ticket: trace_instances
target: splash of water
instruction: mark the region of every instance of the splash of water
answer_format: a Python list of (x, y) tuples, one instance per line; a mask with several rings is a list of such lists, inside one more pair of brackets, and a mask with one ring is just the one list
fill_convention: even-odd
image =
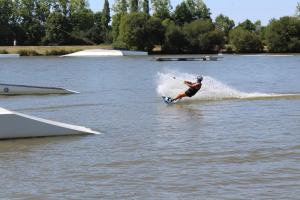
[[(249, 93), (240, 91), (229, 86), (209, 76), (204, 76), (203, 84), (201, 90), (191, 99), (188, 98), (184, 100), (213, 100), (236, 99), (255, 99), (266, 98), (287, 97), (300, 97), (300, 94), (287, 94), (265, 93), (259, 93), (255, 92)], [(157, 77), (157, 86), (156, 90), (159, 96), (166, 96), (175, 97), (178, 93), (186, 90), (187, 86), (182, 82), (185, 80), (196, 81), (195, 77), (198, 75), (185, 73), (171, 72), (164, 73), (158, 72)]]

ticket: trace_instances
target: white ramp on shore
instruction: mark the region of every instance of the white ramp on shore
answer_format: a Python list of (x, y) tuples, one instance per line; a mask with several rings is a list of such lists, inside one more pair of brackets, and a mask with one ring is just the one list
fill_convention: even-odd
[(72, 125), (54, 121), (48, 120), (27, 115), (11, 111), (5, 109), (0, 107), (0, 139), (20, 138), (33, 137), (56, 136), (66, 135), (85, 134), (99, 134), (99, 133), (88, 128), (80, 126)]
[(112, 56), (147, 56), (148, 54), (147, 52), (139, 51), (120, 50), (119, 50), (101, 49), (92, 49), (88, 50), (85, 50), (61, 56), (64, 57), (95, 57)]

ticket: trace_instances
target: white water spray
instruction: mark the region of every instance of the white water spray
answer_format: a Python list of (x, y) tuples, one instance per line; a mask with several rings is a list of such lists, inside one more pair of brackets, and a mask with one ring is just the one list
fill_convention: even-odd
[[(202, 76), (204, 77), (201, 90), (192, 98), (185, 98), (184, 101), (207, 100), (213, 100), (236, 99), (257, 99), (262, 98), (283, 97), (299, 97), (299, 94), (286, 94), (264, 93), (260, 93), (254, 92), (252, 93), (242, 92), (231, 87), (209, 76)], [(166, 96), (175, 97), (179, 92), (183, 92), (187, 90), (187, 86), (182, 82), (185, 80), (194, 81), (196, 82), (197, 75), (185, 73), (172, 72), (164, 73), (159, 72), (157, 75), (157, 91), (158, 95), (162, 96)]]

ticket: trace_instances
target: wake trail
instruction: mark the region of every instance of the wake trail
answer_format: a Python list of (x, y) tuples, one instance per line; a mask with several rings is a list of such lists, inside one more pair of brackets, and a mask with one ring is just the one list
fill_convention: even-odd
[[(184, 101), (205, 101), (237, 99), (258, 99), (281, 98), (300, 98), (300, 93), (293, 93), (285, 94), (275, 93), (243, 92), (233, 88), (209, 76), (204, 76), (203, 83), (201, 90), (197, 94), (191, 98), (185, 98)], [(183, 82), (185, 80), (197, 81), (194, 79), (197, 75), (185, 73), (171, 72), (163, 73), (158, 71), (157, 76), (157, 86), (156, 90), (158, 95), (163, 96), (167, 96), (174, 97), (180, 92), (186, 91), (187, 87)]]

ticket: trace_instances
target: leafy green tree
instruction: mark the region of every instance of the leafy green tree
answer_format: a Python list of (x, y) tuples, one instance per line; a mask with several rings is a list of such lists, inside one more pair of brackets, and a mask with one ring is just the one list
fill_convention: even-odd
[(211, 19), (211, 14), (210, 10), (203, 1), (204, 0), (186, 0), (187, 7), (188, 7), (191, 13), (194, 20), (199, 19)]
[(34, 15), (37, 20), (40, 21), (40, 22), (43, 26), (44, 24), (46, 21), (46, 20), (50, 14), (53, 3), (51, 0), (50, 1), (48, 0), (38, 0), (36, 3), (34, 13), (35, 11), (35, 15)]
[(19, 19), (18, 23), (19, 27), (23, 30), (24, 37), (23, 41), (19, 41), (19, 44), (28, 44), (35, 45), (40, 43), (42, 38), (45, 34), (44, 24), (46, 20), (50, 13), (50, 8), (51, 4), (48, 2), (44, 0), (22, 0), (18, 6), (18, 12), (17, 12), (20, 18)]
[(300, 2), (298, 2), (296, 8), (296, 12), (295, 16), (298, 17), (300, 17)]
[(230, 43), (231, 44), (234, 46), (236, 52), (241, 53), (254, 53), (261, 52), (262, 50), (262, 45), (261, 41), (259, 37), (256, 33), (250, 31), (240, 26), (230, 31), (229, 35)]
[(161, 19), (162, 20), (167, 19), (165, 18), (170, 18), (170, 11), (172, 8), (170, 1), (171, 0), (152, 0), (152, 4), (153, 12), (154, 10), (153, 16)]
[(147, 14), (148, 16), (149, 14), (149, 9), (150, 11), (149, 6), (149, 0), (143, 0), (143, 12)]
[(102, 17), (102, 13), (101, 12), (97, 12), (96, 14), (95, 12), (93, 19), (94, 17), (94, 23), (92, 28), (88, 30), (87, 34), (86, 35), (87, 38), (94, 43), (98, 44), (102, 43), (107, 39), (106, 36), (106, 32), (107, 31), (103, 30), (103, 26), (101, 21)]
[(247, 30), (251, 32), (255, 32), (256, 30), (256, 25), (253, 23), (248, 19), (238, 25), (239, 27), (243, 27), (242, 28)]
[(88, 4), (87, 0), (49, 0), (49, 2), (53, 1), (52, 6), (53, 10), (56, 12), (62, 13), (65, 17), (70, 17), (71, 15), (84, 9), (88, 9)]
[(119, 14), (115, 14), (112, 18), (112, 29), (113, 41), (115, 44), (119, 35), (119, 28), (121, 21), (121, 19), (124, 14), (117, 13)]
[(78, 12), (72, 14), (71, 21), (71, 23), (73, 30), (77, 30), (86, 31), (90, 29), (94, 24), (94, 16), (93, 12), (89, 9), (83, 9), (79, 11), (76, 11)]
[(46, 30), (46, 35), (44, 39), (44, 42), (47, 44), (53, 44), (58, 45), (65, 44), (69, 44), (72, 38), (70, 34), (71, 30), (71, 26), (69, 21), (63, 13), (57, 12), (52, 12), (47, 19), (45, 26)]
[(116, 0), (116, 1), (113, 5), (112, 11), (113, 10), (115, 14), (126, 14), (128, 11), (128, 4), (127, 0)]
[[(94, 15), (92, 11), (87, 7), (89, 6), (87, 0), (53, 0), (53, 5), (51, 10), (53, 10), (55, 14), (51, 16), (50, 20), (47, 19), (46, 25), (47, 29), (46, 37), (44, 38), (44, 42), (49, 43), (77, 44), (93, 44), (93, 42), (88, 39), (91, 30), (94, 26)], [(56, 29), (51, 25), (56, 23), (64, 18), (63, 26), (57, 26)], [(55, 37), (52, 36), (55, 31), (59, 34)], [(66, 38), (63, 40), (62, 38), (63, 34)], [(60, 13), (60, 15), (57, 14)]]
[(22, 18), (20, 14), (20, 9), (22, 6), (22, 2), (19, 0), (13, 0), (15, 1), (11, 1), (12, 5), (12, 12), (9, 19), (9, 26), (12, 33), (11, 37), (12, 37), (17, 40), (17, 44), (19, 45), (24, 43), (25, 40), (26, 42), (26, 33), (24, 29), (24, 28), (21, 27)]
[[(187, 2), (182, 2), (182, 3), (176, 6), (174, 13), (172, 17), (174, 19), (175, 23), (179, 25), (183, 25), (185, 23), (191, 23), (189, 22), (193, 21), (193, 17), (191, 12), (186, 3)], [(174, 31), (176, 29), (172, 27)]]
[(70, 5), (70, 0), (55, 0), (53, 4), (53, 9), (55, 12), (63, 14), (64, 17), (69, 17), (71, 12)]
[(199, 35), (207, 33), (213, 30), (214, 27), (211, 21), (209, 20), (196, 20), (192, 22), (183, 26), (183, 30), (189, 42), (189, 49), (192, 51), (198, 51), (199, 43)]
[(183, 31), (182, 30), (180, 26), (174, 25), (176, 24), (171, 22), (169, 23), (168, 24), (165, 33), (165, 40), (163, 45), (162, 46), (162, 50), (169, 53), (184, 53), (187, 46), (188, 42)]
[(151, 51), (154, 45), (162, 42), (164, 35), (164, 28), (161, 23), (159, 19), (153, 18), (149, 18), (148, 14), (136, 12), (122, 16), (120, 26), (119, 28), (120, 32), (117, 40), (114, 46), (121, 48), (125, 48), (133, 50), (140, 50)]
[(163, 19), (162, 24), (165, 28), (169, 26), (171, 23), (174, 24), (174, 21), (169, 18), (168, 18), (164, 20)]
[(204, 53), (219, 51), (217, 50), (223, 45), (224, 41), (224, 35), (221, 31), (215, 30), (215, 28), (211, 20), (210, 19), (202, 20), (196, 20), (190, 23), (183, 26), (183, 30), (185, 34), (189, 44), (187, 49), (191, 52)]
[(263, 26), (262, 25), (260, 20), (256, 20), (258, 21), (254, 22), (255, 27), (255, 31), (259, 33), (261, 30)]
[(274, 20), (267, 26), (265, 35), (268, 48), (269, 52), (300, 52), (300, 20), (296, 17), (283, 17), (278, 20)]
[(121, 21), (122, 16), (126, 14), (128, 10), (128, 4), (126, 0), (116, 0), (115, 5), (114, 3), (112, 10), (113, 8), (114, 13), (115, 13), (112, 18), (112, 33), (113, 43), (117, 46), (122, 46), (118, 44), (116, 45), (119, 34), (119, 29)]
[[(88, 4), (87, 0), (54, 0), (54, 4), (53, 8), (54, 12), (62, 14), (61, 15), (55, 14), (51, 20), (47, 21), (48, 27), (48, 32), (52, 33), (55, 31), (51, 31), (51, 23), (55, 23), (60, 20), (64, 19), (67, 20), (63, 23), (65, 27), (58, 27), (56, 31), (60, 31), (59, 36), (65, 35), (67, 37), (61, 43), (68, 44), (92, 44), (94, 43), (87, 38), (89, 31), (94, 25), (94, 15), (92, 11), (88, 8)], [(52, 44), (60, 40), (55, 40), (49, 36), (52, 34), (47, 33), (44, 41), (50, 41)]]
[(138, 12), (139, 8), (138, 10), (139, 7), (138, 4), (138, 0), (130, 0), (130, 10), (131, 14), (133, 12)]
[(125, 44), (125, 46), (120, 46), (121, 48), (125, 48), (133, 50), (145, 50), (145, 43), (146, 27), (145, 23), (148, 19), (148, 17), (146, 14), (138, 13), (133, 13), (122, 16), (120, 26), (119, 28), (120, 32), (118, 38), (118, 43), (121, 44)]
[(10, 18), (13, 12), (13, 5), (11, 1), (4, 0), (0, 0), (0, 45), (8, 45), (12, 44), (13, 37), (13, 33), (9, 24)]
[(217, 16), (215, 20), (215, 25), (217, 29), (222, 31), (227, 37), (229, 32), (235, 25), (234, 21), (229, 18), (230, 17), (225, 16), (222, 14), (221, 14)]
[(72, 15), (74, 13), (79, 12), (85, 9), (88, 9), (88, 4), (87, 0), (64, 0), (68, 3), (69, 1), (69, 6), (70, 14)]
[(74, 13), (73, 13), (71, 17), (70, 16), (72, 30), (70, 34), (70, 35), (73, 39), (72, 40), (72, 44), (94, 44), (93, 42), (88, 39), (89, 30), (94, 26), (94, 16), (93, 12), (89, 9), (81, 9)]
[(101, 22), (104, 28), (107, 29), (108, 29), (110, 20), (111, 20), (110, 15), (110, 11), (109, 4), (108, 0), (105, 0), (102, 12)]
[(267, 46), (266, 35), (266, 29), (268, 29), (264, 26), (262, 26), (259, 33), (260, 40), (262, 41), (263, 46)]
[(214, 52), (218, 52), (221, 47), (223, 46), (224, 42), (224, 33), (219, 30), (212, 30), (212, 31), (202, 34), (201, 33), (198, 37), (198, 51), (201, 52), (208, 52), (206, 53)]
[(146, 34), (145, 38), (146, 38), (145, 42), (146, 46), (146, 50), (149, 52), (151, 52), (154, 47), (154, 45), (159, 45), (163, 44), (164, 40), (165, 27), (162, 24), (161, 20), (157, 18), (153, 17), (151, 17), (147, 20), (146, 25)]

